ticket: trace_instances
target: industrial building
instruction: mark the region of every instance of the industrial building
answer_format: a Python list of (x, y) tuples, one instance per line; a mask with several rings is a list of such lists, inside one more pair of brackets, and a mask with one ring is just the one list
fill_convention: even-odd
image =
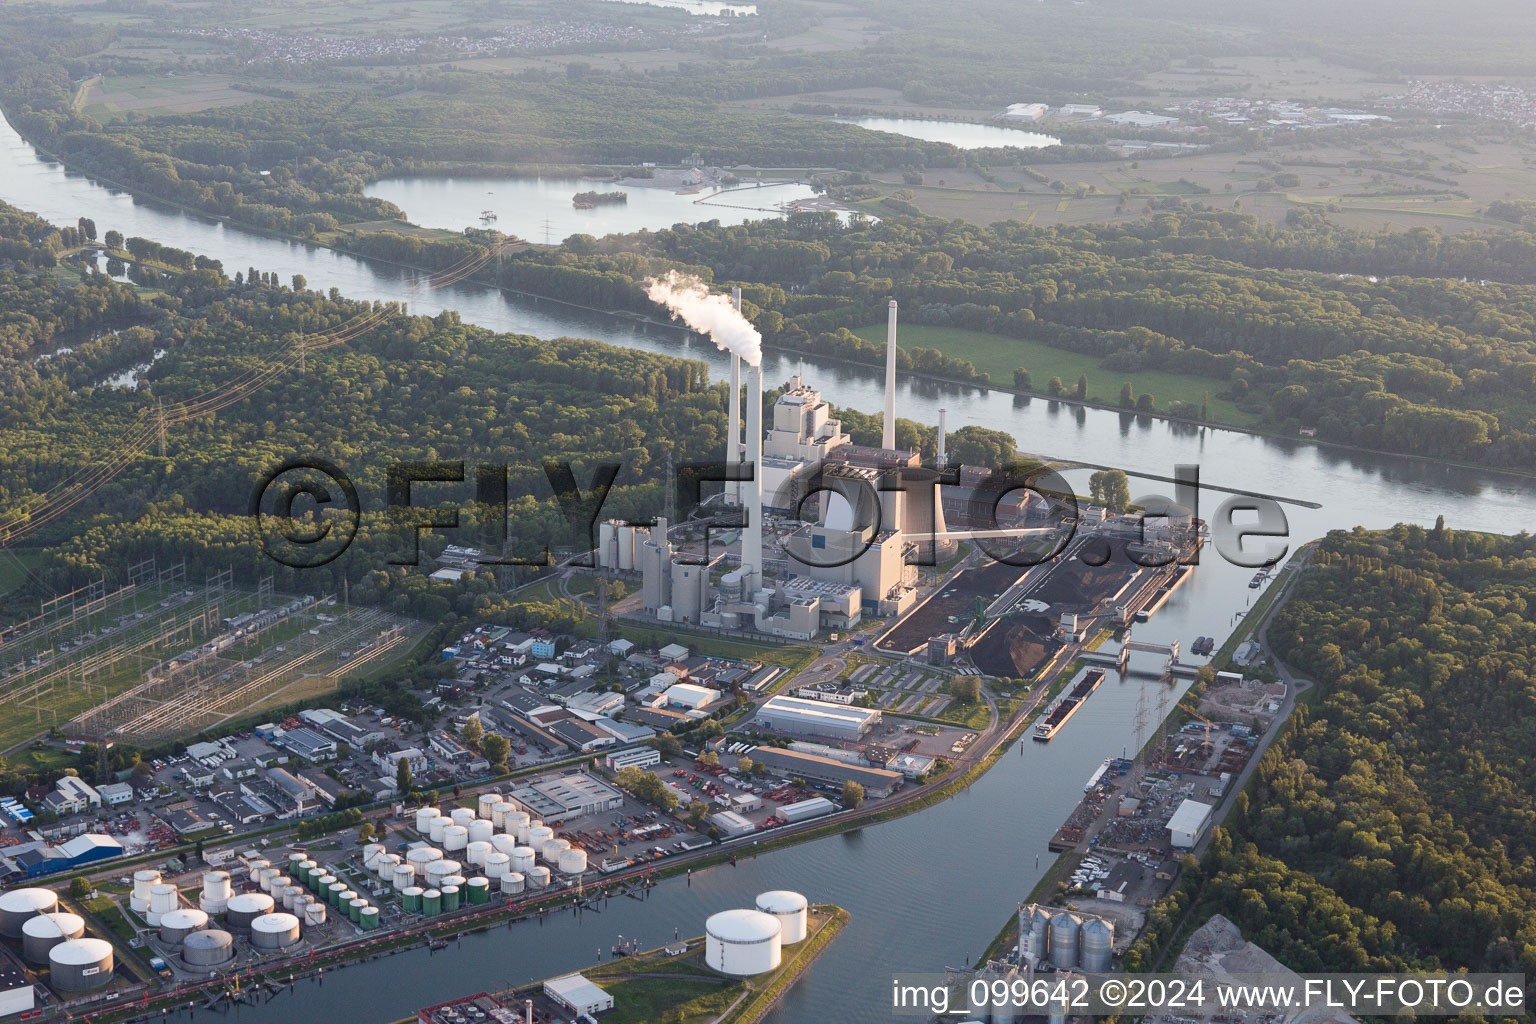
[(1178, 850), (1189, 850), (1195, 846), (1208, 827), (1213, 809), (1211, 805), (1186, 798), (1173, 813), (1167, 824), (1171, 848)]
[(1103, 917), (1039, 904), (1023, 904), (1018, 911), (1019, 956), (1030, 968), (1046, 963), (1058, 970), (1080, 969), (1088, 973), (1106, 973), (1111, 969), (1115, 931), (1113, 922)]
[(614, 999), (610, 994), (580, 974), (573, 974), (544, 982), (543, 990), (546, 995), (577, 1016), (598, 1014), (614, 1008)]
[(535, 818), (541, 819), (548, 825), (557, 824), (579, 816), (618, 809), (623, 806), (623, 793), (592, 775), (579, 771), (555, 777), (534, 779), (529, 785), (513, 790), (510, 794), (510, 800)]
[(858, 741), (882, 719), (879, 709), (868, 709), (780, 695), (775, 695), (763, 704), (754, 717), (759, 724), (779, 731), (803, 735), (813, 735), (845, 740)]
[(636, 747), (609, 754), (604, 760), (607, 768), (615, 772), (627, 767), (634, 767), (644, 769), (660, 763), (661, 759), (660, 751), (652, 747)]
[(902, 773), (880, 768), (862, 766), (799, 751), (770, 747), (755, 747), (746, 756), (762, 763), (771, 771), (782, 775), (795, 776), (811, 781), (839, 785), (848, 781), (856, 782), (863, 787), (867, 795), (874, 797), (885, 797), (894, 792), (904, 780)]

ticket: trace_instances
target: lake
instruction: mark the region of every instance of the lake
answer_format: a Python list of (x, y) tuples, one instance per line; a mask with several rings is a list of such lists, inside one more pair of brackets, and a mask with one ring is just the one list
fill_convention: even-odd
[(757, 14), (757, 6), (752, 4), (737, 4), (714, 2), (710, 0), (607, 0), (607, 2), (638, 4), (685, 11), (691, 15), (700, 16), (753, 16)]
[(834, 117), (835, 121), (925, 141), (947, 143), (961, 149), (976, 149), (1002, 147), (1041, 148), (1062, 144), (1059, 139), (1041, 133), (992, 125), (932, 119), (881, 117)]

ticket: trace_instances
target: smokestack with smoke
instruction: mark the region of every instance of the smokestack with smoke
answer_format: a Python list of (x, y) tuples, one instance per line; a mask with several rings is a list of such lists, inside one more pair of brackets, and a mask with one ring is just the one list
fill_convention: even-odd
[(895, 448), (895, 388), (898, 308), (896, 300), (890, 300), (888, 304), (888, 329), (886, 362), (884, 417), (882, 431), (882, 448), (890, 450)]
[(695, 330), (708, 335), (722, 351), (734, 353), (753, 368), (761, 365), (761, 335), (725, 295), (712, 294), (698, 278), (670, 271), (662, 278), (648, 280), (644, 285), (647, 295), (655, 302), (666, 307), (675, 319), (680, 319)]
[[(726, 463), (729, 468), (741, 463), (742, 453), (740, 429), (741, 409), (741, 357), (733, 351), (731, 360), (730, 389), (728, 408), (728, 434)], [(742, 492), (740, 481), (732, 481), (726, 484), (727, 501), (731, 504), (740, 507)], [(741, 291), (739, 287), (732, 287), (732, 305), (739, 314), (741, 306)]]

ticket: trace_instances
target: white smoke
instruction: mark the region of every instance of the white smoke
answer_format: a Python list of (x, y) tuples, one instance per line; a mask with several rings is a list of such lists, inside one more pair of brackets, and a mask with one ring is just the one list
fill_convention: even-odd
[(681, 274), (673, 270), (660, 279), (649, 279), (644, 285), (647, 295), (654, 301), (666, 307), (675, 319), (680, 319), (697, 331), (708, 335), (720, 349), (738, 355), (750, 366), (756, 367), (761, 365), (761, 335), (733, 305), (728, 296), (711, 293), (703, 282), (695, 277)]

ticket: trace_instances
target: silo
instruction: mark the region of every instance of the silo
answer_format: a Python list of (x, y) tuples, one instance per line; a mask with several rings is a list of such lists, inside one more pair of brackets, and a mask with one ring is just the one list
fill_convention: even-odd
[(490, 880), (484, 877), (476, 877), (468, 880), (465, 889), (468, 904), (484, 904), (490, 901)]
[(402, 858), (396, 854), (385, 854), (378, 859), (375, 866), (375, 874), (382, 881), (389, 883), (393, 881), (394, 873), (397, 866), (402, 863)]
[(505, 853), (494, 851), (486, 855), (484, 868), (485, 876), (492, 880), (498, 879), (511, 870), (510, 863), (510, 857)]
[(464, 850), (468, 842), (468, 831), (466, 827), (461, 825), (450, 825), (443, 829), (443, 849), (446, 854)]
[(326, 905), (320, 902), (310, 903), (305, 909), (304, 921), (305, 927), (313, 927), (325, 924), (327, 917)]
[(188, 967), (201, 968), (217, 966), (231, 960), (235, 954), (235, 947), (233, 937), (229, 932), (218, 929), (205, 929), (188, 935), (182, 946), (181, 955), (183, 961)]
[(364, 908), (360, 913), (359, 925), (365, 931), (376, 930), (379, 926), (379, 911), (377, 907), (369, 906)]
[(149, 907), (144, 916), (147, 923), (153, 927), (158, 927), (164, 915), (173, 911), (179, 907), (179, 894), (177, 888), (173, 885), (161, 883), (151, 886), (150, 893)]
[(672, 606), (675, 620), (692, 623), (697, 622), (703, 605), (709, 567), (677, 559), (671, 565)]
[(180, 908), (164, 914), (160, 920), (159, 933), (161, 941), (173, 945), (180, 945), (191, 934), (208, 926), (210, 916), (200, 909)]
[(532, 818), (526, 811), (514, 810), (507, 814), (504, 826), (504, 831), (515, 839), (517, 843), (526, 845), (528, 841), (528, 831), (532, 826)]
[(1084, 971), (1091, 973), (1109, 973), (1111, 965), (1114, 937), (1113, 925), (1105, 919), (1094, 917), (1086, 921), (1081, 930), (1081, 966)]
[(418, 874), (423, 873), (427, 864), (443, 858), (443, 852), (437, 848), (426, 846), (411, 848), (406, 855), (406, 863), (415, 866)]
[(611, 520), (599, 523), (598, 556), (598, 565), (604, 570), (612, 570), (617, 568), (617, 523)]
[(422, 895), (422, 912), (427, 915), (434, 915), (440, 913), (442, 908), (442, 897), (440, 891), (436, 889), (426, 889)]
[(570, 841), (563, 839), (550, 839), (541, 846), (541, 857), (547, 864), (554, 865), (558, 864), (560, 854), (571, 847)]
[(777, 918), (756, 910), (732, 909), (711, 915), (706, 922), (706, 965), (722, 973), (739, 976), (758, 975), (777, 968), (782, 959), (781, 942), (782, 926)]
[(427, 836), (432, 821), (441, 816), (441, 812), (435, 807), (422, 807), (416, 810), (415, 819), (415, 829), (419, 833)]
[(396, 866), (392, 882), (393, 888), (398, 892), (415, 883), (416, 868), (412, 865), (408, 863)]
[(354, 923), (360, 923), (360, 918), (361, 910), (368, 905), (366, 899), (355, 898), (348, 903), (348, 918)]
[(275, 904), (271, 896), (260, 893), (241, 893), (230, 899), (226, 916), (226, 923), (231, 930), (240, 933), (250, 932), (253, 920), (272, 912)]
[(501, 794), (494, 792), (487, 792), (479, 795), (477, 799), (477, 817), (489, 821), (494, 821), (493, 812), (495, 807), (504, 802)]
[(463, 807), (455, 807), (450, 812), (451, 824), (466, 828), (468, 824), (476, 818), (476, 814), (473, 810)]
[(105, 940), (94, 938), (80, 938), (58, 943), (49, 952), (50, 974), (50, 987), (61, 993), (83, 992), (95, 989), (110, 983), (113, 977), (113, 947)]
[(471, 840), (466, 847), (465, 862), (471, 866), (485, 867), (487, 855), (494, 849), (489, 841), (481, 841)]
[(1081, 919), (1073, 912), (1061, 912), (1052, 916), (1050, 926), (1050, 955), (1052, 965), (1060, 969), (1076, 968), (1079, 961), (1079, 938), (1081, 927)]
[(402, 906), (405, 911), (416, 913), (421, 912), (423, 891), (423, 887), (412, 885), (402, 891)]
[(255, 948), (265, 950), (274, 950), (286, 948), (298, 942), (300, 938), (300, 921), (296, 916), (282, 911), (261, 916), (252, 922), (252, 944)]
[(586, 871), (588, 867), (588, 857), (585, 850), (573, 847), (561, 851), (557, 860), (558, 869), (562, 874), (571, 875), (578, 875)]
[(49, 963), (49, 952), (55, 946), (63, 942), (80, 938), (84, 935), (84, 920), (73, 913), (53, 912), (40, 914), (30, 918), (23, 923), (22, 930), (23, 955), (28, 964), (43, 965)]
[(133, 886), (130, 898), (130, 907), (135, 913), (142, 914), (148, 910), (149, 892), (151, 886), (161, 882), (161, 872), (151, 869), (142, 869), (135, 872), (133, 878)]
[(1025, 963), (1032, 967), (1037, 965), (1047, 957), (1049, 950), (1049, 933), (1051, 913), (1046, 907), (1036, 904), (1028, 904), (1020, 912), (1019, 919), (1020, 953)]
[(289, 885), (283, 889), (281, 902), (284, 910), (291, 912), (295, 909), (300, 898), (305, 895), (303, 888), (298, 885)]
[(509, 871), (500, 876), (500, 890), (505, 894), (519, 894), (524, 891), (525, 879), (523, 874), (515, 871)]
[(467, 826), (469, 842), (484, 842), (488, 843), (495, 833), (494, 827), (491, 821), (484, 819), (476, 819)]
[(510, 862), (512, 870), (525, 873), (535, 865), (535, 850), (529, 846), (519, 846), (514, 849)]
[(542, 825), (530, 827), (528, 834), (528, 841), (527, 845), (535, 851), (541, 850), (544, 844), (554, 838), (554, 832), (552, 828)]
[(491, 821), (495, 830), (500, 833), (504, 833), (507, 829), (507, 816), (517, 812), (517, 805), (504, 800), (495, 805), (492, 809)]
[(541, 889), (549, 886), (550, 872), (548, 868), (541, 865), (537, 865), (528, 869), (524, 876), (526, 887), (532, 889)]
[(450, 884), (444, 886), (440, 891), (442, 902), (443, 911), (455, 911), (460, 908), (462, 900), (460, 886)]
[(781, 925), (780, 945), (791, 945), (805, 940), (808, 929), (808, 901), (801, 893), (785, 890), (775, 890), (762, 893), (756, 899), (756, 909), (778, 919)]
[(626, 524), (622, 524), (617, 528), (618, 560), (617, 566), (620, 571), (633, 571), (635, 566), (634, 559), (636, 544), (636, 532), (633, 526)]
[(55, 912), (58, 908), (57, 895), (52, 890), (40, 888), (19, 888), (0, 894), (0, 935), (10, 938), (21, 938), (26, 921), (40, 914)]
[(441, 816), (432, 819), (427, 834), (431, 842), (435, 844), (441, 844), (447, 828), (454, 824), (448, 816)]
[(378, 859), (386, 852), (386, 848), (381, 844), (375, 843), (371, 843), (364, 846), (363, 851), (363, 865), (365, 869), (371, 871), (375, 870)]

